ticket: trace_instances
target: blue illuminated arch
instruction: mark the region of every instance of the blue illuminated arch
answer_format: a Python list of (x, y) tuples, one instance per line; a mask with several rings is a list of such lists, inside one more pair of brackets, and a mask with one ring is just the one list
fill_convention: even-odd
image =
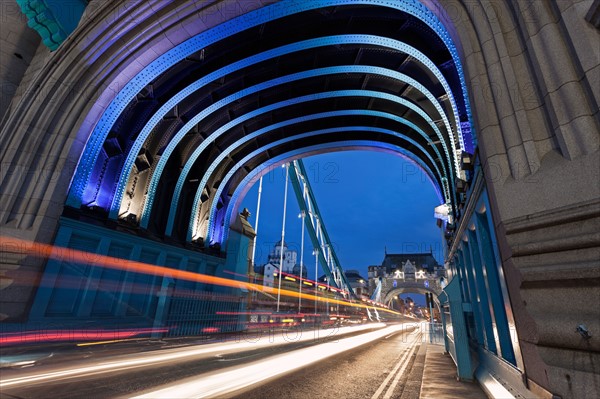
[[(414, 111), (423, 117), (438, 134), (438, 137), (442, 140), (437, 127), (425, 112), (410, 102), (400, 97), (386, 93), (366, 90), (341, 90), (337, 91), (312, 94), (296, 98), (290, 99), (255, 110), (231, 121), (216, 130), (213, 135), (218, 136), (233, 128), (246, 120), (275, 109), (292, 104), (297, 104), (306, 101), (311, 101), (328, 98), (341, 97), (359, 97), (359, 96), (384, 99), (404, 106)], [(183, 186), (193, 165), (196, 161), (202, 152), (210, 142), (206, 139), (192, 154), (188, 159), (179, 177), (171, 203), (169, 219), (167, 225), (166, 234), (171, 236), (177, 206)], [(365, 115), (382, 117), (396, 121), (406, 125), (419, 133), (425, 140), (429, 141), (430, 137), (413, 123), (401, 117), (391, 114), (376, 111), (366, 110), (358, 110), (353, 113), (344, 112), (338, 113), (334, 112), (328, 114), (329, 116), (346, 115)], [(293, 119), (296, 123), (316, 119), (313, 117), (301, 117)], [(142, 216), (142, 227), (146, 227), (147, 219)], [(245, 135), (245, 140), (249, 137), (257, 137), (256, 132), (249, 135)], [(436, 147), (432, 146), (437, 156), (442, 159)], [(444, 174), (440, 176), (448, 177), (448, 172), (444, 165)], [(273, 129), (264, 128), (258, 131), (266, 132)], [(282, 122), (279, 126), (287, 126), (289, 122)], [(147, 211), (146, 216), (150, 214), (150, 209), (146, 207)]]
[[(345, 116), (358, 115), (366, 115), (394, 120), (407, 126), (416, 131), (422, 136), (427, 137), (423, 131), (411, 122), (396, 115), (379, 111), (363, 110), (340, 110), (308, 115), (284, 121), (265, 127), (243, 137), (232, 144), (214, 160), (205, 173), (198, 187), (193, 203), (187, 239), (191, 240), (197, 227), (194, 217), (199, 211), (201, 194), (209, 179), (212, 174), (216, 169), (219, 163), (224, 159), (237, 147), (269, 131), (291, 125), (297, 123), (321, 118)], [(434, 166), (442, 184), (447, 183), (447, 179), (443, 178), (448, 175), (443, 162), (442, 165), (445, 173), (442, 174), (434, 161), (425, 149), (416, 142), (408, 137), (399, 133), (387, 129), (371, 127), (341, 127), (323, 130), (336, 131), (369, 131), (395, 135), (404, 139), (419, 148), (428, 158)], [(173, 200), (171, 207), (171, 212), (166, 232), (167, 235), (171, 235), (176, 214), (176, 204)], [(452, 200), (448, 197), (449, 187), (444, 187), (444, 197), (447, 203)], [(297, 139), (297, 136), (292, 136), (282, 140), (288, 142)], [(436, 147), (432, 147), (437, 157), (441, 159)]]
[[(341, 73), (363, 73), (386, 76), (401, 81), (410, 85), (423, 94), (433, 105), (444, 122), (452, 144), (454, 140), (451, 127), (443, 109), (433, 94), (428, 91), (425, 87), (414, 79), (404, 74), (388, 69), (379, 67), (358, 65), (340, 65), (340, 66), (320, 68), (296, 73), (276, 78), (239, 91), (224, 98), (214, 103), (190, 119), (177, 133), (169, 143), (160, 158), (152, 175), (148, 190), (149, 194), (144, 204), (141, 220), (141, 227), (147, 227), (154, 199), (153, 194), (157, 188), (163, 171), (169, 158), (182, 138), (197, 124), (203, 119), (217, 110), (245, 96), (282, 84), (308, 78)], [(310, 99), (326, 98), (327, 92), (315, 94), (282, 101), (248, 113), (235, 120), (240, 123), (258, 115), (284, 106), (290, 105)], [(196, 157), (225, 131), (225, 129), (231, 122), (216, 131), (205, 139), (194, 151), (192, 158)], [(445, 154), (449, 159), (453, 159), (457, 173), (459, 169), (459, 160), (455, 151), (450, 155), (443, 136), (436, 127), (435, 131), (443, 145)], [(191, 166), (187, 163), (181, 175), (187, 175)]]
[[(451, 55), (460, 81), (467, 113), (471, 121), (469, 102), (461, 63), (452, 39), (443, 25), (433, 13), (417, 0), (398, 1), (394, 0), (318, 0), (299, 2), (284, 0), (232, 19), (193, 37), (178, 45), (157, 58), (133, 78), (128, 83), (113, 99), (99, 120), (90, 136), (75, 173), (67, 201), (68, 206), (78, 207), (82, 204), (84, 193), (102, 146), (109, 132), (125, 108), (146, 85), (179, 61), (207, 46), (239, 32), (282, 17), (309, 10), (326, 7), (361, 4), (392, 8), (410, 14), (427, 24), (443, 41)], [(461, 131), (458, 137), (461, 148), (465, 148), (463, 135)], [(466, 148), (467, 152), (472, 152), (472, 148)], [(461, 128), (459, 123), (456, 128)]]
[(150, 119), (137, 137), (125, 161), (117, 184), (117, 188), (112, 202), (109, 216), (113, 219), (117, 217), (129, 177), (137, 156), (148, 137), (164, 116), (173, 108), (187, 97), (208, 84), (225, 76), (235, 71), (255, 64), (270, 59), (295, 52), (323, 46), (346, 44), (366, 44), (389, 48), (400, 51), (414, 58), (430, 70), (438, 80), (447, 94), (453, 111), (456, 124), (460, 125), (458, 110), (452, 91), (442, 73), (433, 62), (420, 51), (398, 40), (372, 35), (336, 35), (307, 40), (286, 45), (254, 55), (226, 66), (203, 77), (179, 92), (166, 102)]
[[(224, 218), (225, 221), (223, 230), (215, 234), (216, 201), (212, 204), (209, 219), (206, 244), (218, 242), (222, 243), (226, 241), (233, 210), (237, 207), (237, 203), (240, 196), (249, 190), (251, 183), (256, 181), (259, 176), (268, 172), (272, 166), (284, 163), (294, 159), (300, 158), (307, 153), (319, 153), (324, 152), (329, 149), (341, 150), (345, 149), (375, 148), (387, 150), (414, 163), (423, 170), (432, 184), (441, 203), (443, 203), (443, 198), (438, 185), (432, 172), (418, 157), (398, 146), (387, 143), (364, 140), (345, 140), (305, 147), (288, 152), (275, 157), (255, 168), (238, 184), (227, 207)], [(259, 153), (256, 151), (250, 154), (237, 164), (232, 171), (239, 169), (239, 164), (244, 163)], [(219, 197), (225, 186), (225, 182), (231, 178), (228, 173), (228, 178), (224, 179), (219, 188), (218, 194), (215, 198)]]
[[(199, 212), (201, 194), (210, 176), (214, 171), (220, 162), (227, 157), (234, 148), (266, 132), (300, 122), (321, 118), (342, 116), (365, 115), (390, 119), (404, 124), (422, 134), (424, 134), (418, 127), (406, 120), (393, 114), (378, 111), (364, 110), (341, 110), (309, 115), (292, 119), (268, 126), (242, 138), (228, 148), (214, 160), (204, 175), (201, 181), (195, 196), (192, 208), (192, 217), (187, 239), (190, 240), (196, 227), (193, 221), (193, 216)], [(443, 164), (444, 174), (441, 173), (434, 160), (421, 145), (416, 142), (405, 135), (387, 129), (371, 127), (339, 127), (316, 131), (320, 133), (347, 131), (369, 131), (393, 135), (404, 139), (414, 145), (426, 155), (436, 169), (437, 175), (442, 183), (447, 182), (444, 178), (446, 170)], [(169, 218), (170, 223), (167, 229), (166, 235), (171, 235), (174, 222), (176, 208), (172, 208), (172, 212)], [(298, 138), (298, 136), (291, 136), (282, 140), (281, 142), (289, 142)], [(444, 198), (448, 203), (451, 199), (447, 197), (448, 187), (444, 187)], [(439, 152), (434, 148), (436, 154), (439, 158)], [(266, 147), (261, 147), (264, 152)]]

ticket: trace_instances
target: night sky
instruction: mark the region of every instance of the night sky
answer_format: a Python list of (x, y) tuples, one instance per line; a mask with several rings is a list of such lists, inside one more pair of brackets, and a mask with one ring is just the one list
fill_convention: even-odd
[[(368, 265), (380, 265), (384, 258), (386, 247), (388, 253), (428, 252), (431, 248), (440, 265), (443, 260), (441, 233), (433, 216), (434, 208), (440, 204), (431, 182), (415, 164), (395, 154), (370, 151), (343, 151), (308, 157), (303, 159), (319, 208), (341, 264), (345, 270), (356, 269), (366, 278)], [(283, 168), (278, 168), (263, 177), (263, 191), (258, 232), (258, 245), (256, 251), (256, 264), (264, 264), (268, 254), (281, 236), (285, 176)], [(286, 218), (286, 243), (297, 251), (300, 260), (301, 224), (298, 205), (290, 183), (288, 194)], [(247, 208), (251, 211), (250, 223), (255, 226), (258, 181), (244, 199), (240, 209)], [(308, 268), (308, 278), (314, 278), (314, 258), (307, 233), (305, 239), (304, 263)]]

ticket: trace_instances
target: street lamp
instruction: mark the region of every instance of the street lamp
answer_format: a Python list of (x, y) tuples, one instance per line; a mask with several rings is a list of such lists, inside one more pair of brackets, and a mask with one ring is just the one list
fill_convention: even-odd
[(289, 165), (287, 162), (283, 167), (285, 168), (286, 178), (285, 183), (284, 196), (283, 215), (282, 230), (281, 241), (280, 254), (279, 273), (277, 303), (277, 313), (280, 309), (281, 277), (283, 270), (283, 251), (285, 235), (286, 214), (287, 200), (288, 185), (289, 177)]
[(300, 266), (300, 281), (299, 288), (298, 309), (299, 314), (301, 311), (301, 294), (302, 290), (303, 266), (304, 241), (305, 227), (304, 223), (306, 214), (304, 210), (303, 209), (299, 215), (299, 218), (301, 218), (301, 243)]
[[(318, 248), (314, 248), (312, 253), (315, 255), (315, 302), (314, 311), (315, 317), (317, 314), (317, 306), (318, 286), (318, 257), (319, 251), (318, 253)], [(315, 321), (316, 323), (316, 318)]]
[(263, 179), (261, 175), (259, 182), (258, 195), (257, 201), (256, 216), (255, 226), (254, 229), (256, 234), (254, 244), (252, 250), (252, 258), (251, 256), (252, 267), (254, 267), (255, 263), (255, 257), (256, 247), (258, 236), (258, 226), (259, 222), (260, 208), (262, 192), (262, 187)]

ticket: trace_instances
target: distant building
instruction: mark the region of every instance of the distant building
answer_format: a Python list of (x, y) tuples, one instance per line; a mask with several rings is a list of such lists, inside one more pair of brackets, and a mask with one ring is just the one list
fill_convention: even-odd
[[(289, 249), (284, 242), (282, 246), (281, 240), (275, 244), (274, 248), (270, 253), (266, 264), (264, 265), (255, 267), (255, 273), (262, 275), (263, 282), (263, 286), (275, 287), (275, 276), (278, 272), (281, 258), (281, 254), (283, 251), (283, 272), (286, 273), (298, 276), (300, 275), (300, 265), (296, 264), (297, 260), (297, 252)], [(306, 278), (307, 274), (306, 266), (302, 271), (302, 277)]]
[(363, 299), (361, 298), (367, 299), (369, 298), (368, 285), (368, 280), (361, 276), (357, 270), (348, 270), (344, 272), (344, 273), (348, 281), (357, 297)]
[(263, 275), (263, 286), (265, 286), (274, 287), (274, 283), (275, 275), (278, 271), (278, 267), (274, 265), (270, 264), (267, 264), (262, 266), (261, 274)]
[[(345, 270), (344, 273), (349, 283), (357, 297), (367, 299), (369, 298), (368, 287), (368, 280), (361, 276), (359, 271), (355, 270)], [(329, 284), (325, 275), (321, 275), (318, 279), (319, 282)]]
[(274, 248), (271, 252), (268, 257), (267, 264), (275, 265), (278, 269), (281, 258), (281, 252), (283, 252), (283, 265), (282, 269), (284, 273), (288, 273), (293, 274), (293, 270), (296, 265), (297, 259), (297, 251), (289, 250), (285, 242), (282, 244), (281, 240), (275, 244)]
[(434, 277), (438, 278), (445, 277), (445, 270), (443, 265), (439, 265), (431, 252), (429, 253), (413, 253), (391, 254), (386, 253), (383, 261), (381, 265), (368, 266), (368, 291), (371, 295), (375, 291), (379, 278), (388, 278), (401, 279), (407, 281), (415, 281), (419, 279)]

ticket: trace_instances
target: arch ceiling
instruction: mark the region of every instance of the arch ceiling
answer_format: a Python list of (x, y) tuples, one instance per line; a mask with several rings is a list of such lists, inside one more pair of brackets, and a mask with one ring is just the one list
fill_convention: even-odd
[(458, 53), (445, 28), (433, 14), (418, 1), (350, 0), (288, 1), (284, 0), (225, 22), (190, 39), (161, 55), (123, 88), (108, 107), (91, 134), (70, 187), (67, 206), (92, 212), (105, 219), (126, 219), (153, 234), (187, 242), (201, 238), (208, 244), (226, 240), (228, 223), (246, 186), (269, 167), (306, 154), (353, 148), (370, 148), (395, 152), (413, 161), (426, 172), (437, 190), (441, 203), (447, 203), (456, 211), (455, 181), (464, 176), (460, 169), (461, 153), (473, 153), (475, 139), (471, 131), (470, 112)]

